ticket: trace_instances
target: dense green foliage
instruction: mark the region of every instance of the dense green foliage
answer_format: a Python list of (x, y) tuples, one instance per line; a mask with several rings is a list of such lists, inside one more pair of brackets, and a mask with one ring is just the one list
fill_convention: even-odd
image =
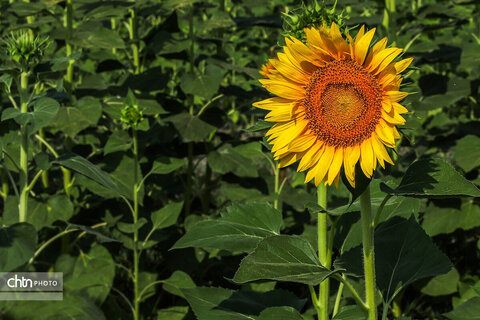
[[(64, 273), (64, 300), (40, 302), (0, 301), (0, 319), (196, 319), (269, 319), (308, 320), (317, 318), (307, 285), (317, 285), (326, 277), (332, 277), (331, 286), (336, 290), (344, 272), (358, 292), (363, 292), (359, 202), (343, 184), (328, 190), (328, 211), (316, 205), (316, 186), (303, 183), (305, 174), (296, 172), (296, 165), (278, 170), (262, 134), (272, 124), (262, 121), (264, 113), (252, 107), (252, 103), (270, 95), (258, 83), (258, 68), (283, 44), (281, 12), (292, 10), (297, 0), (161, 0), (121, 1), (61, 0), (24, 2), (2, 1), (0, 26), (2, 35), (1, 72), (0, 180), (1, 184), (0, 271), (55, 271)], [(377, 287), (389, 318), (418, 319), (478, 319), (480, 312), (480, 156), (480, 4), (474, 0), (412, 0), (396, 2), (339, 0), (336, 8), (350, 18), (341, 21), (354, 35), (359, 24), (377, 28), (377, 37), (386, 36), (415, 61), (406, 76), (404, 91), (412, 92), (403, 103), (409, 109), (393, 166), (377, 171), (371, 185), (373, 209), (384, 208), (375, 231)], [(329, 271), (318, 262), (315, 220), (319, 212), (327, 213), (338, 228), (334, 241), (334, 264)], [(347, 289), (335, 319), (361, 319), (363, 315)]]

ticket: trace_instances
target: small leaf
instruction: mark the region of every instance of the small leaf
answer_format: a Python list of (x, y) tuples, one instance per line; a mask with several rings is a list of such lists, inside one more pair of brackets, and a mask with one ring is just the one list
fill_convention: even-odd
[(59, 157), (51, 163), (58, 164), (81, 174), (89, 178), (116, 193), (119, 194), (121, 193), (118, 187), (112, 180), (108, 174), (90, 162), (86, 159), (78, 155), (72, 154), (67, 154)]
[(125, 233), (133, 233), (138, 230), (147, 223), (147, 220), (143, 217), (139, 219), (135, 224), (131, 223), (118, 222), (117, 226), (119, 230)]
[(365, 315), (365, 313), (361, 308), (356, 305), (349, 305), (351, 306), (346, 306), (342, 307), (338, 313), (332, 320), (353, 320), (364, 319)]
[(132, 146), (132, 142), (130, 137), (127, 132), (123, 131), (115, 131), (115, 132), (111, 134), (106, 143), (104, 149), (104, 155), (105, 155), (116, 152), (129, 150)]
[(424, 159), (414, 162), (407, 170), (398, 187), (393, 189), (384, 184), (380, 185), (383, 192), (394, 195), (434, 198), (442, 198), (468, 196), (473, 197), (480, 197), (480, 190), (474, 184), (467, 180), (460, 174), (448, 163), (444, 160), (435, 158), (433, 159)]
[(312, 285), (316, 285), (335, 272), (330, 271), (321, 265), (315, 251), (310, 244), (305, 238), (299, 236), (283, 235), (277, 235), (266, 238), (260, 242), (255, 250), (243, 259), (233, 279), (236, 283), (243, 283), (262, 279), (269, 280), (297, 282)]
[(256, 320), (302, 320), (304, 319), (300, 313), (295, 309), (291, 307), (271, 307), (262, 311), (258, 317), (256, 317)]
[(172, 249), (176, 249), (189, 247), (212, 248), (246, 252), (252, 251), (263, 238), (270, 236), (279, 234), (282, 223), (282, 214), (268, 204), (258, 203), (251, 203), (249, 204), (234, 204), (227, 208), (227, 212), (223, 214), (221, 219), (200, 221), (187, 231), (187, 233), (175, 243)]
[(17, 223), (7, 227), (0, 227), (0, 270), (3, 272), (8, 272), (13, 270), (26, 263), (34, 254), (37, 244), (37, 233), (35, 229), (31, 224), (25, 223)]
[(265, 131), (271, 128), (274, 124), (273, 122), (269, 122), (262, 120), (258, 120), (254, 125), (246, 129), (245, 130), (245, 131), (250, 132), (254, 132)]
[(207, 138), (210, 133), (216, 128), (197, 117), (186, 112), (184, 112), (179, 114), (171, 116), (164, 120), (173, 123), (173, 124), (182, 138), (184, 142), (200, 142)]
[(46, 97), (42, 97), (42, 98), (35, 100), (33, 104), (33, 112), (29, 113), (32, 115), (32, 126), (30, 129), (30, 135), (36, 132), (42, 128), (50, 124), (55, 117), (59, 109), (59, 105), (57, 101), (51, 98)]
[(178, 217), (180, 214), (183, 207), (183, 202), (178, 202), (170, 203), (165, 206), (161, 209), (156, 211), (151, 214), (151, 218), (153, 225), (153, 229), (161, 229), (166, 228), (173, 225), (177, 222)]
[(196, 287), (196, 285), (188, 274), (180, 270), (176, 270), (170, 277), (163, 282), (163, 289), (171, 294), (185, 298), (185, 297), (181, 289), (194, 288)]
[(468, 172), (475, 168), (480, 166), (480, 138), (472, 135), (468, 135), (463, 138), (457, 141), (454, 152), (454, 157), (456, 164), (466, 172)]
[(182, 167), (186, 164), (186, 160), (178, 158), (166, 157), (161, 156), (161, 157), (155, 160), (153, 164), (152, 168), (150, 172), (152, 174), (168, 174)]
[(224, 69), (218, 67), (213, 65), (207, 65), (205, 74), (197, 75), (192, 73), (188, 73), (183, 76), (180, 82), (180, 87), (186, 94), (190, 94), (194, 95), (208, 99), (212, 98), (215, 93), (218, 92), (219, 86), (223, 79)]

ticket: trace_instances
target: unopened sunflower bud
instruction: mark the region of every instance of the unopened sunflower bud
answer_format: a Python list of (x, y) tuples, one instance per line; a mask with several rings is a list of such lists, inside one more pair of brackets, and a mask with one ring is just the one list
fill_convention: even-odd
[(334, 22), (339, 28), (342, 34), (346, 32), (345, 23), (347, 16), (343, 11), (339, 13), (336, 12), (336, 1), (332, 8), (327, 8), (323, 2), (320, 6), (317, 0), (312, 0), (312, 3), (308, 4), (302, 3), (302, 6), (289, 12), (283, 13), (284, 24), (283, 27), (285, 36), (292, 36), (300, 40), (304, 41), (306, 36), (305, 35), (304, 29), (313, 27), (315, 28), (323, 26), (324, 27), (329, 27)]
[(9, 37), (3, 41), (7, 49), (9, 55), (12, 60), (22, 71), (26, 71), (36, 66), (41, 60), (44, 54), (44, 52), (50, 43), (49, 37), (37, 36), (35, 37), (32, 32), (25, 30), (21, 30), (19, 31), (11, 32), (10, 37)]
[(143, 112), (139, 109), (138, 105), (126, 105), (121, 112), (121, 116), (120, 120), (123, 122), (124, 126), (129, 128), (132, 127), (136, 127), (143, 119)]

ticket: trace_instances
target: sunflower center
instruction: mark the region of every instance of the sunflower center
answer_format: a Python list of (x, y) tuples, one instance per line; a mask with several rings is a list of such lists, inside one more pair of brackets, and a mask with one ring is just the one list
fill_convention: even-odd
[(364, 140), (370, 137), (375, 130), (381, 115), (382, 90), (375, 76), (369, 73), (361, 66), (351, 60), (332, 61), (314, 72), (306, 89), (306, 95), (303, 101), (306, 113), (306, 117), (309, 121), (309, 129), (313, 131), (319, 139), (325, 142), (329, 145), (346, 147), (360, 144)]

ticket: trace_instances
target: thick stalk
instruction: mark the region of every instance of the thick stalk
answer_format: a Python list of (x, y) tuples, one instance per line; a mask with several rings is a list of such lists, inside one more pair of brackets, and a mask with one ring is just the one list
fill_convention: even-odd
[(8, 183), (8, 176), (6, 170), (7, 169), (0, 169), (1, 185), (2, 183), (1, 190), (2, 190), (1, 193), (4, 201), (5, 201), (8, 195), (9, 190)]
[(138, 230), (136, 226), (138, 219), (138, 187), (137, 189), (138, 181), (138, 148), (137, 133), (135, 129), (136, 128), (132, 128), (133, 140), (134, 169), (134, 177), (133, 196), (134, 200), (133, 213), (133, 218), (134, 230), (133, 237), (134, 247), (133, 251), (134, 257), (133, 279), (134, 285), (134, 320), (138, 320), (140, 315), (139, 308), (140, 297), (139, 296), (139, 254), (137, 246), (138, 242)]
[(369, 309), (368, 314), (368, 320), (377, 320), (377, 312), (375, 298), (376, 287), (375, 272), (374, 245), (374, 229), (372, 217), (370, 189), (368, 186), (360, 197), (361, 211), (362, 234), (364, 265), (365, 286), (366, 298), (366, 303)]
[[(28, 145), (28, 124), (21, 125), (21, 132), (22, 140), (20, 148), (20, 161), (19, 180), (20, 188), (19, 211), (19, 222), (25, 222), (26, 220), (28, 201)], [(25, 113), (28, 112), (28, 72), (23, 71), (20, 76), (20, 90), (19, 90), (21, 102), (21, 113)]]
[(131, 42), (131, 47), (133, 59), (134, 73), (139, 75), (140, 71), (139, 48), (138, 43), (138, 30), (137, 13), (135, 8), (131, 8), (133, 9), (130, 9), (129, 28), (129, 34)]
[[(327, 213), (319, 213), (318, 216), (317, 230), (318, 242), (318, 247), (319, 259), (322, 266), (329, 268), (328, 256), (327, 225)], [(328, 320), (328, 312), (329, 290), (329, 279), (327, 278), (320, 284), (318, 301), (320, 313), (318, 315), (318, 320)], [(323, 182), (321, 182), (317, 190), (317, 199), (318, 203), (322, 208), (326, 209), (327, 205), (327, 188)]]

